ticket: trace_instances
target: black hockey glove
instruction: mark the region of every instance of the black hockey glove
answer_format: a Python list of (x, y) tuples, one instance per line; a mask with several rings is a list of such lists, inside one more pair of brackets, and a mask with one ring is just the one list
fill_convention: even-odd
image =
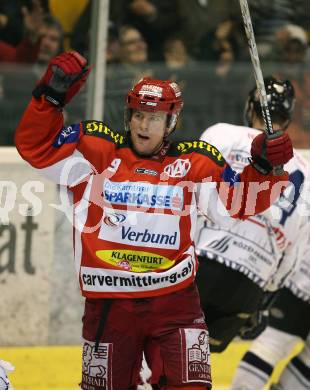
[(269, 318), (269, 311), (277, 296), (279, 291), (273, 292), (265, 292), (262, 297), (261, 301), (257, 310), (249, 318), (244, 325), (239, 331), (239, 335), (241, 339), (246, 340), (252, 340), (259, 336), (265, 329), (267, 327)]
[(84, 84), (91, 69), (87, 65), (87, 60), (77, 52), (73, 51), (63, 53), (51, 60), (45, 73), (33, 91), (33, 97), (38, 98), (44, 94), (46, 100), (57, 106), (62, 107), (68, 103)]

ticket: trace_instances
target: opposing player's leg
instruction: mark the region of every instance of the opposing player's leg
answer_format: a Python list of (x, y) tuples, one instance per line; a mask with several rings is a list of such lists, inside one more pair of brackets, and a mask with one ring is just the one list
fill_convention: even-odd
[(245, 354), (238, 367), (231, 387), (232, 390), (262, 389), (269, 379), (275, 367), (279, 361), (287, 357), (297, 342), (306, 339), (310, 328), (309, 308), (309, 304), (298, 298), (287, 289), (283, 289), (274, 303), (270, 311), (269, 324), (267, 328), (252, 344), (248, 352)]
[(258, 390), (262, 389), (269, 379), (273, 371), (274, 366), (281, 360), (287, 356), (298, 340), (297, 336), (290, 335), (286, 333), (267, 326), (265, 331), (253, 342), (249, 350), (244, 356), (238, 367), (232, 383), (231, 390)]
[(263, 295), (263, 290), (255, 283), (242, 273), (224, 265), (215, 260), (202, 256), (198, 256), (199, 262), (199, 266), (196, 278), (201, 302), (201, 306), (204, 311), (210, 337), (210, 344), (211, 352), (223, 352), (229, 344), (239, 332), (240, 329), (257, 309)]
[(281, 375), (278, 383), (272, 387), (275, 390), (278, 388), (282, 390), (289, 390), (293, 389), (297, 390), (305, 390), (310, 389), (310, 332), (304, 346), (301, 352), (290, 361), (283, 371)]

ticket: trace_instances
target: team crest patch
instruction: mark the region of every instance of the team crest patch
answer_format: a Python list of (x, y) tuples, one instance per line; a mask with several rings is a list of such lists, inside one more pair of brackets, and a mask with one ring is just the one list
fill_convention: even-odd
[(190, 163), (189, 159), (177, 159), (176, 161), (171, 164), (170, 164), (165, 167), (162, 175), (166, 175), (169, 177), (178, 178), (185, 177), (186, 175), (189, 171), (191, 167), (191, 163)]
[(95, 343), (87, 341), (85, 341), (83, 348), (82, 375), (82, 379), (83, 389), (98, 389), (107, 390), (112, 388), (112, 377), (111, 373), (112, 357), (112, 343), (99, 343), (98, 349), (99, 350), (95, 351)]
[(185, 359), (183, 359), (183, 383), (196, 382), (211, 383), (210, 354), (209, 343), (209, 339), (208, 332), (203, 329), (180, 329), (181, 334), (183, 349), (183, 356), (185, 356)]

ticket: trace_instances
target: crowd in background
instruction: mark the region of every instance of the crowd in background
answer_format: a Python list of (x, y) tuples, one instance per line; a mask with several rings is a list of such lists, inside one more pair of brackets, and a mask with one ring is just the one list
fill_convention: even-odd
[[(168, 78), (179, 82), (183, 90), (185, 105), (183, 119), (178, 126), (183, 128), (182, 138), (196, 138), (207, 126), (220, 121), (242, 124), (243, 104), (247, 92), (254, 82), (246, 39), (238, 0), (111, 0), (109, 7), (109, 23), (106, 56), (107, 63), (105, 116), (112, 127), (122, 130), (122, 115), (124, 95), (130, 86), (142, 76), (149, 75), (160, 78)], [(90, 40), (93, 33), (91, 19), (93, 2), (89, 0), (0, 0), (0, 145), (11, 145), (13, 131), (29, 97), (29, 92), (42, 73), (51, 58), (64, 50), (75, 49), (88, 58), (90, 54)], [(290, 79), (294, 85), (297, 98), (295, 117), (290, 130), (295, 147), (310, 147), (310, 81), (309, 72), (310, 2), (305, 0), (248, 0), (264, 74), (273, 74), (277, 77)], [(81, 120), (85, 108), (85, 94), (78, 99), (67, 112), (67, 121)]]

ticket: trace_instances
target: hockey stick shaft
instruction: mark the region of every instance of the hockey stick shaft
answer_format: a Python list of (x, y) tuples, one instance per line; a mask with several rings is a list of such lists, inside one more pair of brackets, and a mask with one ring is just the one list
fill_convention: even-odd
[(246, 34), (249, 46), (250, 55), (253, 66), (254, 74), (255, 79), (257, 88), (259, 95), (262, 112), (266, 128), (267, 134), (273, 134), (273, 130), (271, 118), (269, 109), (267, 101), (267, 97), (261, 67), (256, 44), (252, 23), (249, 9), (248, 5), (247, 0), (239, 0), (240, 4), (243, 21)]
[[(268, 105), (267, 96), (262, 72), (255, 39), (251, 18), (247, 0), (239, 0), (243, 21), (246, 34), (248, 42), (251, 60), (253, 65), (254, 75), (256, 83), (257, 90), (259, 94), (261, 108), (267, 134), (270, 136), (274, 133), (270, 112)], [(277, 175), (281, 175), (283, 172), (283, 167), (274, 167), (274, 173)]]

